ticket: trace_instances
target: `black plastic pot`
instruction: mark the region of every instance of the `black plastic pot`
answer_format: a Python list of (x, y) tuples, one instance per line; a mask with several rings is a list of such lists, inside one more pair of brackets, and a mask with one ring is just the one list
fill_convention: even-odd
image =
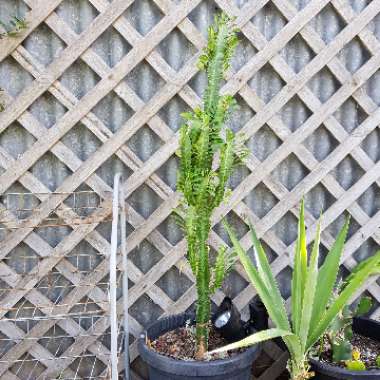
[(187, 321), (193, 320), (193, 316), (186, 314), (182, 314), (172, 316), (159, 320), (150, 326), (140, 338), (138, 344), (139, 351), (142, 358), (148, 366), (150, 380), (223, 380), (231, 379), (238, 380), (251, 380), (251, 367), (252, 363), (257, 357), (262, 349), (260, 345), (252, 346), (242, 353), (234, 356), (228, 359), (224, 359), (211, 361), (186, 361), (178, 360), (161, 355), (149, 348), (146, 343), (146, 336), (151, 340), (154, 340), (164, 333), (185, 325)]
[[(358, 371), (349, 371), (343, 368), (336, 367), (316, 360), (311, 359), (310, 362), (312, 369), (316, 374), (314, 380), (335, 380), (339, 379), (344, 380), (380, 380), (380, 370)], [(365, 318), (354, 318), (353, 328), (354, 332), (358, 333), (376, 340), (380, 342), (380, 322)]]

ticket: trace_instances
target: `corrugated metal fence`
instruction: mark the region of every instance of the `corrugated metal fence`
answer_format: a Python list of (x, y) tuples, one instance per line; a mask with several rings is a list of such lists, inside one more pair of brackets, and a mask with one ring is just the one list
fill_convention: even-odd
[[(6, 109), (0, 115), (0, 185), (2, 222), (0, 249), (1, 316), (0, 331), (0, 379), (106, 378), (108, 373), (109, 334), (107, 286), (112, 180), (115, 172), (123, 173), (127, 207), (130, 295), (131, 355), (136, 376), (146, 376), (137, 354), (135, 340), (143, 326), (161, 316), (190, 309), (195, 301), (194, 279), (184, 257), (185, 241), (171, 214), (179, 199), (175, 189), (180, 113), (198, 104), (205, 84), (204, 74), (198, 73), (195, 65), (215, 13), (220, 9), (235, 17), (241, 32), (238, 50), (223, 90), (235, 94), (240, 107), (228, 123), (233, 130), (242, 132), (251, 153), (246, 165), (235, 172), (230, 182), (233, 192), (229, 203), (217, 211), (210, 240), (213, 248), (229, 242), (219, 223), (224, 215), (234, 224), (246, 248), (251, 248), (246, 220), (251, 217), (268, 251), (284, 296), (289, 297), (289, 275), (300, 199), (305, 195), (309, 241), (321, 210), (325, 211), (322, 245), (327, 251), (343, 222), (346, 209), (351, 216), (351, 226), (341, 271), (344, 276), (361, 260), (372, 254), (380, 246), (380, 108), (380, 0), (0, 0), (0, 21), (8, 25), (13, 16), (26, 17), (29, 27), (18, 36), (0, 39), (0, 98)], [(227, 293), (244, 313), (254, 294), (241, 267), (237, 266), (213, 300), (219, 303)], [(270, 367), (257, 369), (254, 377), (274, 380), (283, 370), (286, 357), (270, 344), (262, 361)], [(375, 298), (372, 317), (379, 318), (380, 282), (372, 280), (364, 290)], [(9, 229), (10, 222), (22, 228)], [(69, 317), (60, 320), (61, 310)]]

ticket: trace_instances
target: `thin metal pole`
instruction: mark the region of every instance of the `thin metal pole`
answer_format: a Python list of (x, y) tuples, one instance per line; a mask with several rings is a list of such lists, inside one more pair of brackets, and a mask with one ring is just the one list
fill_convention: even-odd
[(129, 297), (128, 274), (127, 256), (126, 241), (126, 211), (125, 204), (124, 189), (122, 185), (120, 189), (121, 217), (120, 216), (121, 228), (121, 248), (123, 271), (123, 303), (124, 325), (124, 351), (125, 373), (125, 380), (129, 380), (130, 376), (129, 371), (129, 325), (128, 321), (129, 311)]
[(117, 288), (116, 277), (117, 253), (118, 239), (118, 230), (119, 208), (119, 193), (120, 173), (117, 173), (114, 178), (113, 197), (113, 213), (112, 226), (111, 241), (110, 264), (110, 311), (111, 333), (111, 380), (118, 380), (118, 362), (117, 337), (118, 333), (117, 324), (117, 305), (116, 292)]

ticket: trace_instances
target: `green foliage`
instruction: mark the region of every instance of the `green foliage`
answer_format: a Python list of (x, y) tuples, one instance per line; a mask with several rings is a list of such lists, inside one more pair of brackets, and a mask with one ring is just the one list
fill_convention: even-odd
[(376, 365), (379, 369), (380, 367), (380, 354), (379, 356), (377, 356), (376, 361)]
[(15, 16), (10, 20), (10, 25), (6, 25), (0, 21), (0, 24), (5, 30), (6, 31), (0, 34), (0, 40), (1, 38), (10, 37), (18, 37), (28, 26), (27, 22), (24, 18), (20, 18)]
[(276, 334), (271, 330), (255, 334), (243, 341), (234, 343), (215, 351), (220, 352), (240, 347), (249, 341), (256, 343), (273, 335), (281, 336), (288, 348), (290, 355), (288, 367), (292, 380), (302, 380), (310, 378), (314, 375), (309, 371), (308, 358), (310, 351), (319, 338), (320, 339), (336, 317), (364, 283), (369, 276), (380, 273), (380, 251), (359, 265), (338, 293), (331, 303), (331, 293), (335, 286), (341, 257), (348, 228), (348, 220), (345, 224), (328, 254), (322, 266), (318, 269), (319, 248), (321, 228), (321, 222), (318, 223), (313, 248), (308, 256), (306, 241), (306, 232), (304, 220), (304, 205), (302, 201), (299, 222), (299, 230), (295, 253), (292, 281), (292, 305), (292, 317), (290, 322), (277, 284), (264, 251), (252, 226), (251, 227), (254, 248), (255, 264), (254, 265), (242, 247), (233, 230), (225, 224), (228, 233), (241, 262), (245, 269), (251, 282), (264, 304), (276, 328)]
[(373, 305), (373, 301), (371, 297), (362, 297), (359, 302), (354, 312), (353, 316), (358, 317), (363, 316), (368, 313), (371, 309)]
[(332, 352), (332, 358), (334, 362), (340, 362), (352, 359), (353, 347), (350, 343), (353, 335), (352, 326), (354, 316), (355, 317), (361, 316), (369, 312), (373, 303), (371, 298), (367, 297), (362, 297), (358, 305), (353, 312), (348, 306), (345, 306), (333, 320), (325, 334), (330, 344)]
[(360, 360), (351, 360), (346, 362), (346, 366), (347, 370), (352, 371), (365, 371), (366, 369), (365, 364)]
[(359, 360), (349, 360), (345, 363), (347, 370), (352, 371), (365, 371), (366, 369), (366, 367), (363, 361)]
[(331, 343), (332, 354), (332, 358), (333, 362), (337, 362), (336, 363), (348, 360), (352, 357), (352, 350), (353, 348), (349, 340), (345, 335), (344, 338), (339, 340), (336, 340)]
[(3, 94), (3, 89), (0, 88), (0, 113), (4, 111), (5, 109), (5, 105), (2, 100), (1, 98), (2, 92)]
[(180, 146), (178, 154), (180, 159), (177, 187), (184, 197), (177, 213), (182, 219), (180, 223), (184, 230), (187, 241), (187, 256), (196, 281), (198, 297), (197, 308), (197, 350), (199, 358), (207, 350), (208, 330), (207, 325), (210, 318), (210, 296), (221, 284), (226, 274), (232, 266), (234, 260), (230, 253), (223, 249), (219, 251), (214, 266), (211, 266), (209, 259), (209, 247), (207, 243), (211, 226), (211, 217), (213, 212), (225, 198), (228, 190), (228, 180), (235, 166), (239, 164), (247, 152), (231, 130), (227, 129), (223, 138), (223, 126), (235, 104), (234, 98), (229, 95), (221, 95), (220, 90), (225, 72), (229, 67), (231, 57), (238, 42), (236, 32), (231, 21), (225, 14), (216, 17), (214, 25), (209, 28), (207, 45), (199, 61), (199, 68), (205, 71), (207, 76), (207, 83), (202, 106), (182, 115), (185, 122), (180, 131)]

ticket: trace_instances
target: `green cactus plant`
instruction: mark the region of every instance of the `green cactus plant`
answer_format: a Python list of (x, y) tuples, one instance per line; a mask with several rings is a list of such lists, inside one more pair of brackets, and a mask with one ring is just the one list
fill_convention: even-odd
[(203, 359), (204, 355), (208, 348), (208, 326), (210, 318), (210, 297), (214, 291), (220, 287), (226, 275), (233, 263), (233, 256), (224, 249), (219, 249), (214, 266), (210, 261), (208, 239), (211, 228), (211, 220), (213, 212), (226, 197), (229, 178), (235, 166), (241, 162), (247, 152), (230, 129), (223, 128), (229, 114), (236, 104), (234, 98), (229, 95), (221, 95), (220, 91), (224, 75), (229, 67), (231, 58), (238, 42), (236, 30), (231, 21), (225, 14), (216, 16), (214, 25), (209, 28), (208, 35), (208, 42), (199, 60), (199, 68), (207, 73), (207, 85), (203, 98), (203, 104), (192, 112), (182, 114), (185, 122), (180, 131), (180, 148), (178, 153), (180, 160), (177, 187), (182, 196), (182, 201), (177, 212), (187, 240), (187, 257), (196, 280), (197, 296), (196, 321), (197, 359)]

